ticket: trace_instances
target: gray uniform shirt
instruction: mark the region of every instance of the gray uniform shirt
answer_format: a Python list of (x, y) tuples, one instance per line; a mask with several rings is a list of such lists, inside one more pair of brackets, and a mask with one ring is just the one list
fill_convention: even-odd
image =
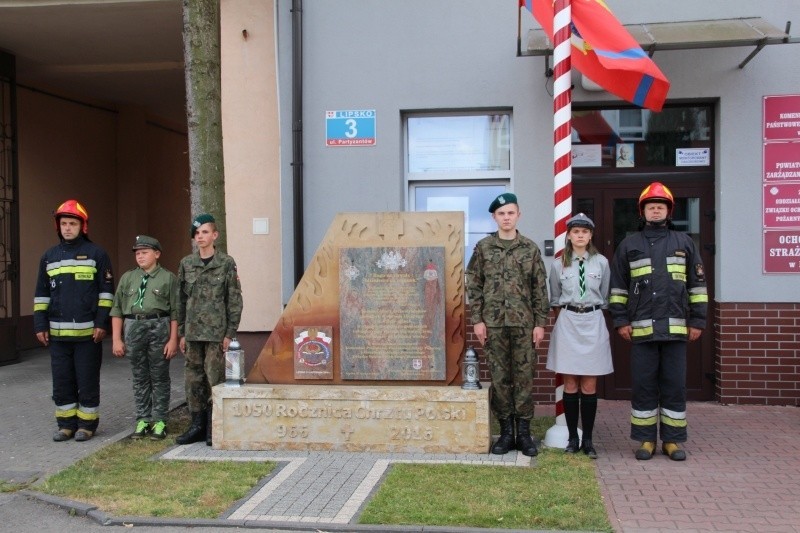
[(603, 309), (607, 308), (610, 283), (610, 270), (608, 260), (602, 254), (598, 253), (587, 257), (584, 264), (586, 288), (585, 296), (581, 299), (579, 293), (578, 257), (573, 257), (572, 266), (564, 268), (560, 259), (553, 261), (548, 281), (550, 293), (550, 307), (562, 307), (566, 305), (582, 305), (587, 306), (600, 305)]

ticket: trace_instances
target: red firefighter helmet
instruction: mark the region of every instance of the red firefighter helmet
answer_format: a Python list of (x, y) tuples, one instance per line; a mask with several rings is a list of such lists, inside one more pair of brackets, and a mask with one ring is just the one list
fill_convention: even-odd
[(641, 192), (638, 203), (639, 212), (640, 216), (643, 216), (643, 208), (646, 203), (656, 201), (666, 203), (668, 207), (668, 217), (672, 216), (674, 205), (674, 198), (672, 193), (666, 186), (659, 182), (654, 182), (649, 185)]
[(76, 200), (71, 199), (62, 203), (56, 210), (54, 214), (56, 229), (60, 236), (59, 220), (61, 217), (66, 216), (76, 218), (82, 220), (82, 226), (81, 230), (84, 235), (88, 235), (88, 222), (89, 218), (88, 211)]

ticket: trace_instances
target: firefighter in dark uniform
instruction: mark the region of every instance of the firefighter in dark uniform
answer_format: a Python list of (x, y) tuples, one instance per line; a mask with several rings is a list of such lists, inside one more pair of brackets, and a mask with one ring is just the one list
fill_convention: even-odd
[(34, 328), (38, 341), (50, 348), (53, 390), (58, 429), (52, 437), (57, 443), (74, 437), (77, 442), (91, 439), (95, 433), (99, 422), (100, 372), (102, 356), (102, 341), (110, 327), (109, 314), (113, 302), (114, 282), (110, 259), (104, 250), (88, 239), (88, 212), (77, 200), (67, 200), (54, 212), (55, 224), (60, 243), (46, 251), (41, 258), (34, 299)]
[(686, 353), (687, 343), (698, 339), (706, 325), (708, 297), (703, 265), (693, 239), (683, 232), (675, 231), (671, 221), (674, 208), (674, 199), (670, 189), (658, 182), (653, 182), (641, 192), (638, 203), (642, 224), (640, 231), (625, 238), (617, 248), (611, 266), (611, 289), (609, 307), (616, 330), (624, 339), (632, 342), (631, 357), (632, 398), (631, 421), (631, 438), (642, 443), (634, 456), (639, 460), (649, 460), (654, 454), (660, 425), (662, 452), (674, 461), (685, 461), (686, 453), (677, 444), (687, 441), (686, 394)]

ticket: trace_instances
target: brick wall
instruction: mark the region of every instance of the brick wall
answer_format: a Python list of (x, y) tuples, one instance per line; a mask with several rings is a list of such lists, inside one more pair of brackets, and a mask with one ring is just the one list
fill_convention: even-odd
[(800, 303), (717, 303), (715, 315), (716, 350), (715, 365), (717, 399), (724, 404), (779, 405), (800, 406)]

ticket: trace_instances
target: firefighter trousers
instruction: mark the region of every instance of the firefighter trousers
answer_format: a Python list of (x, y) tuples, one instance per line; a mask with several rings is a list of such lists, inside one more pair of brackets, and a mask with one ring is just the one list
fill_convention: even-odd
[(631, 348), (631, 373), (632, 385), (631, 418), (631, 439), (638, 441), (657, 441), (659, 424), (662, 442), (685, 442), (687, 438), (686, 399), (686, 341), (655, 341), (635, 344)]
[(75, 430), (84, 429), (95, 432), (99, 422), (100, 372), (102, 357), (102, 344), (91, 340), (75, 342), (51, 341), (50, 346), (53, 387), (53, 399), (56, 406), (56, 418), (59, 429)]

